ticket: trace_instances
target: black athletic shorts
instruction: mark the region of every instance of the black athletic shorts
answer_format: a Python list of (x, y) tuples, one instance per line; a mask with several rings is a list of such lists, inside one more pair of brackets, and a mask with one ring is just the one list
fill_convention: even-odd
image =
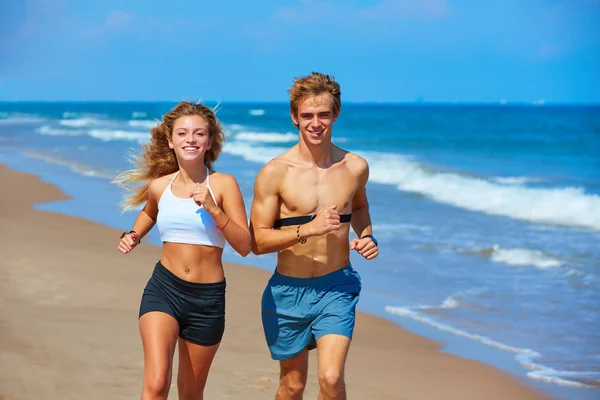
[(139, 317), (148, 312), (158, 311), (166, 313), (174, 317), (179, 325), (179, 336), (185, 340), (202, 346), (211, 346), (220, 342), (224, 333), (225, 323), (225, 298), (226, 284), (225, 280), (215, 283), (198, 283), (186, 281), (178, 277), (162, 265), (159, 261), (156, 265), (152, 275), (145, 288), (142, 296)]

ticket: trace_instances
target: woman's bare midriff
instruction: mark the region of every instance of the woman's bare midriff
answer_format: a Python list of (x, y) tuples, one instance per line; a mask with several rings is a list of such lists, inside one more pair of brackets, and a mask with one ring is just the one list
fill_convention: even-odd
[(162, 265), (178, 277), (189, 282), (204, 283), (214, 283), (223, 281), (224, 277), (224, 272), (222, 262), (222, 255), (223, 249), (213, 246), (196, 245), (167, 242), (163, 244), (161, 260)]

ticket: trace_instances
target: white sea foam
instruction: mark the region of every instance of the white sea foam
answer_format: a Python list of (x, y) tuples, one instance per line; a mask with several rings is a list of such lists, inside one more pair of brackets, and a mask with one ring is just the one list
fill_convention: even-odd
[(140, 128), (144, 128), (149, 129), (153, 128), (159, 124), (159, 121), (147, 120), (129, 120), (127, 124), (131, 127)]
[(515, 177), (492, 177), (491, 180), (501, 184), (508, 185), (524, 185), (531, 182), (540, 182), (541, 180), (542, 179), (532, 177), (522, 176), (519, 176)]
[(507, 264), (513, 266), (534, 266), (542, 269), (559, 267), (564, 264), (559, 260), (538, 250), (522, 248), (515, 248), (505, 249), (495, 244), (492, 249), (491, 260), (494, 262)]
[(278, 156), (289, 149), (285, 148), (279, 147), (254, 147), (246, 143), (232, 142), (223, 147), (223, 152), (233, 155), (239, 156), (248, 161), (260, 163), (265, 163)]
[(42, 135), (59, 136), (75, 136), (84, 135), (85, 131), (81, 130), (67, 129), (56, 128), (49, 126), (45, 125), (36, 129), (35, 132)]
[(122, 140), (144, 142), (150, 140), (150, 134), (147, 132), (135, 132), (120, 130), (90, 130), (88, 132), (89, 136), (105, 141)]
[(34, 151), (27, 151), (23, 153), (29, 157), (40, 159), (51, 164), (60, 165), (68, 168), (75, 173), (85, 176), (113, 180), (116, 175), (95, 168), (91, 166), (63, 159), (63, 158)]
[(377, 230), (383, 232), (388, 232), (392, 233), (413, 231), (424, 232), (432, 231), (434, 228), (426, 225), (410, 224), (406, 223), (392, 224), (381, 223), (377, 223)]
[(411, 319), (431, 326), (441, 331), (447, 332), (457, 336), (464, 337), (507, 352), (515, 353), (515, 359), (526, 368), (531, 370), (526, 375), (531, 378), (565, 386), (576, 387), (594, 387), (577, 381), (576, 379), (597, 378), (600, 374), (596, 373), (580, 373), (568, 371), (559, 371), (535, 362), (534, 360), (541, 357), (539, 353), (531, 349), (515, 347), (492, 339), (487, 337), (462, 330), (436, 320), (428, 315), (426, 310), (445, 309), (452, 309), (460, 306), (460, 299), (466, 294), (476, 294), (486, 289), (474, 289), (476, 290), (461, 292), (447, 298), (439, 305), (435, 306), (395, 307), (391, 306), (385, 307), (385, 311), (391, 314)]
[(225, 124), (226, 129), (232, 131), (236, 132), (245, 130), (249, 129), (247, 127), (239, 124)]
[(253, 116), (261, 116), (265, 114), (265, 110), (263, 109), (251, 109), (250, 111), (249, 109), (249, 114)]
[(26, 124), (31, 124), (43, 122), (45, 119), (40, 116), (35, 114), (17, 113), (2, 113), (0, 116), (0, 125)]
[(432, 171), (407, 157), (389, 154), (372, 152), (362, 154), (370, 163), (370, 180), (378, 183), (394, 185), (401, 190), (421, 194), (436, 201), (469, 210), (540, 223), (585, 227), (600, 230), (600, 196), (586, 193), (584, 189), (577, 187), (531, 188), (520, 186), (508, 186), (479, 178), (461, 175), (452, 172)]
[(95, 118), (85, 117), (86, 118), (64, 119), (63, 119), (59, 121), (59, 125), (71, 127), (76, 127), (76, 128), (89, 126), (94, 125), (98, 125), (102, 123), (103, 122)]
[(145, 118), (147, 116), (146, 112), (142, 112), (136, 111), (132, 113), (131, 117), (134, 118)]
[(121, 130), (99, 129), (93, 129), (89, 130), (81, 129), (62, 129), (44, 125), (36, 130), (36, 133), (44, 135), (61, 136), (89, 136), (104, 141), (122, 140), (125, 141), (137, 141), (141, 143), (147, 142), (150, 138), (150, 134), (147, 132), (137, 132)]
[(298, 135), (290, 132), (286, 133), (266, 132), (261, 132), (241, 131), (235, 135), (235, 139), (238, 140), (248, 142), (278, 143), (285, 143), (294, 142), (298, 140)]

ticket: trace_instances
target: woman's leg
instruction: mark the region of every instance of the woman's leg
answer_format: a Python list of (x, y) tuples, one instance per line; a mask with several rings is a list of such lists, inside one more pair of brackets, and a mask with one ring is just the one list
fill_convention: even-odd
[(179, 341), (179, 357), (178, 386), (179, 400), (203, 400), (203, 394), (211, 364), (218, 349), (220, 343), (210, 346), (203, 346), (189, 342), (180, 338)]
[(143, 390), (141, 400), (159, 400), (167, 399), (171, 383), (172, 367), (172, 362), (175, 348), (179, 332), (179, 326), (175, 318), (164, 312), (153, 311), (143, 314), (139, 319), (139, 327), (143, 344), (144, 356), (144, 375)]

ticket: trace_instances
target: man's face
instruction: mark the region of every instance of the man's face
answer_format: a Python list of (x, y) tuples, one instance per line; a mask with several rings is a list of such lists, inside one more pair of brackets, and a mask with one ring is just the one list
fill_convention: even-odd
[(339, 113), (334, 113), (334, 102), (330, 94), (326, 93), (325, 94), (308, 97), (302, 100), (298, 107), (297, 115), (291, 114), (292, 119), (299, 128), (300, 133), (304, 139), (306, 143), (317, 145), (322, 143), (331, 141), (331, 133), (333, 124), (337, 119)]

